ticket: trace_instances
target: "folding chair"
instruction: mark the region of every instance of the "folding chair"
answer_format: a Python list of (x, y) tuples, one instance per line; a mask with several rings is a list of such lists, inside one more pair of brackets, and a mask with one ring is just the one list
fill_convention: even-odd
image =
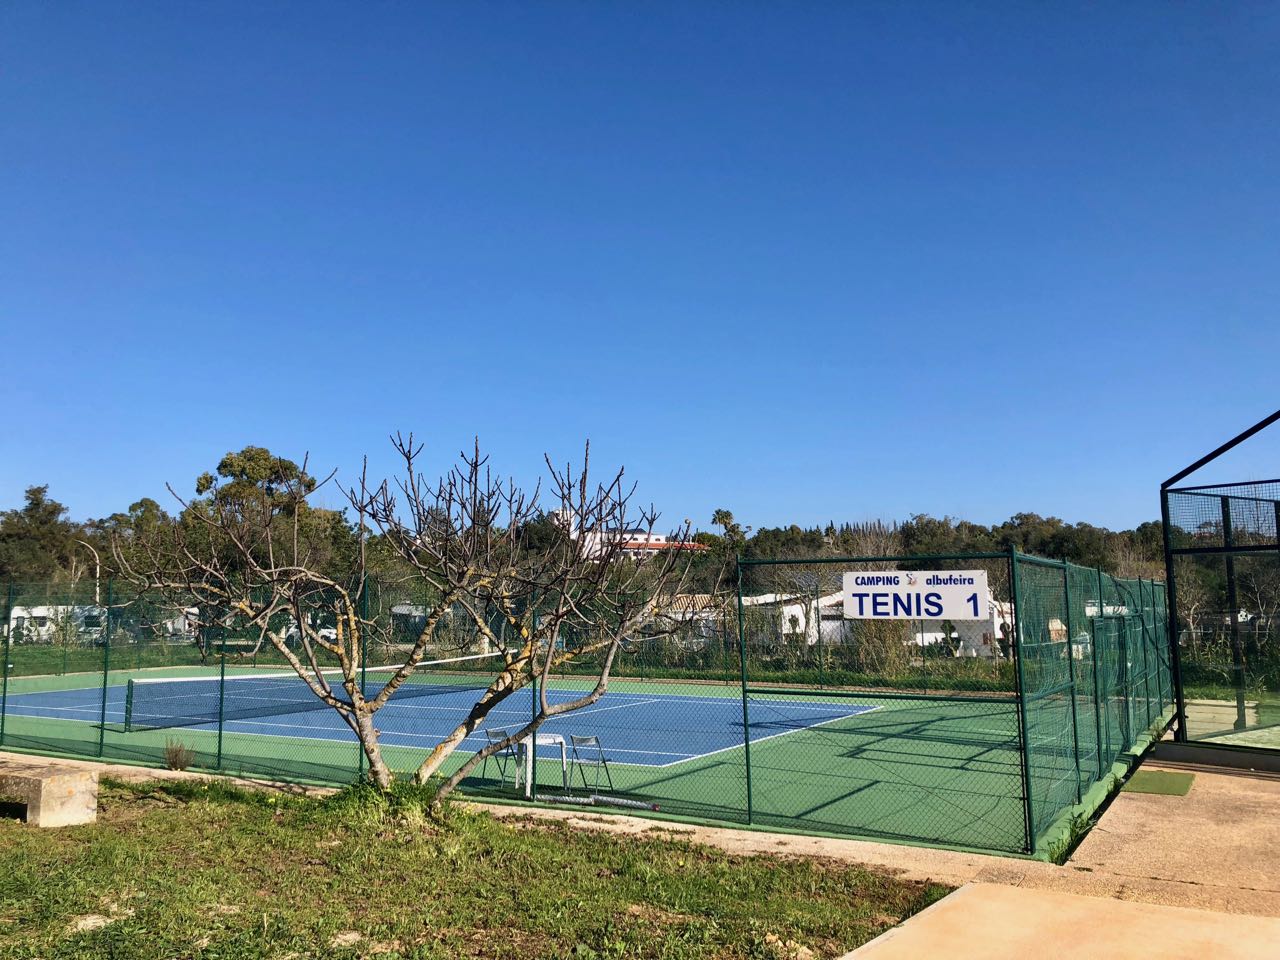
[[(520, 781), (520, 762), (516, 743), (512, 742), (486, 757), (482, 764), (481, 778), (485, 776), (488, 762), (493, 759), (498, 768), (500, 776), (500, 783), (505, 784), (508, 777), (508, 765), (513, 766), (514, 782), (518, 788)], [(500, 743), (508, 738), (509, 732), (505, 730), (493, 730), (485, 729), (484, 734), (488, 745), (494, 745)]]
[(610, 791), (614, 790), (610, 772), (598, 736), (588, 736), (582, 737), (570, 735), (571, 755), (569, 777), (571, 782), (573, 769), (577, 769), (582, 780), (584, 790), (589, 789), (584, 769), (588, 767), (594, 768), (595, 773), (593, 790), (599, 790), (602, 770)]

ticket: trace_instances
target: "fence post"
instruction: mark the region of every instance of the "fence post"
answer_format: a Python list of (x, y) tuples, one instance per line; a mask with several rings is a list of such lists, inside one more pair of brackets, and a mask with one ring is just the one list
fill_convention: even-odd
[[(1097, 766), (1096, 778), (1101, 779), (1104, 767), (1102, 730), (1103, 716), (1100, 705), (1099, 666), (1098, 661), (1099, 641), (1097, 624), (1101, 611), (1101, 595), (1099, 591), (1095, 616), (1090, 621), (1089, 629), (1090, 647), (1090, 666), (1092, 678), (1094, 707), (1094, 720)], [(1087, 615), (1087, 610), (1081, 609)]]
[(14, 591), (12, 581), (7, 586), (3, 628), (4, 634), (2, 676), (0, 683), (0, 745), (3, 745), (5, 736), (5, 720), (7, 713), (7, 695), (10, 667), (12, 614)]
[(109, 579), (107, 583), (107, 602), (105, 614), (105, 622), (102, 683), (98, 751), (98, 756), (102, 757), (105, 752), (105, 737), (107, 714), (107, 701), (108, 697), (112, 628), (112, 617), (111, 610), (112, 606), (113, 580)]
[(1016, 703), (1021, 743), (1021, 772), (1023, 787), (1025, 834), (1025, 853), (1034, 853), (1035, 835), (1029, 758), (1030, 752), (1030, 743), (1028, 734), (1026, 692), (1023, 665), (1022, 603), (1016, 546), (1009, 546), (1010, 581), (1014, 609), (1013, 624), (1013, 647), (1017, 688)]
[(1067, 653), (1071, 694), (1071, 718), (1077, 789), (1077, 804), (1082, 798), (1080, 754), (1077, 706), (1077, 691), (1074, 664), (1074, 636), (1070, 582), (1069, 564), (1063, 563), (1063, 586), (1066, 611)]
[[(362, 697), (367, 696), (367, 648), (366, 625), (368, 621), (368, 586), (367, 575), (362, 573), (360, 582), (358, 598), (358, 628), (360, 667), (360, 693)], [(363, 778), (366, 760), (362, 744), (358, 742), (357, 747), (358, 764), (357, 779)]]
[[(529, 799), (533, 802), (537, 800), (537, 732), (535, 728), (530, 734), (526, 748), (528, 752), (527, 782), (526, 787)], [(536, 669), (532, 669), (536, 662), (530, 666), (532, 671), (530, 686), (531, 690), (531, 721), (536, 721), (539, 711), (538, 682), (538, 674)], [(533, 636), (537, 636), (540, 620), (535, 611), (532, 618)], [(547, 656), (550, 657), (554, 651), (553, 647), (548, 650)]]
[[(1245, 692), (1245, 669), (1242, 643), (1239, 626), (1239, 607), (1235, 571), (1234, 555), (1228, 552), (1225, 557), (1227, 598), (1230, 617), (1233, 683), (1235, 687), (1236, 715), (1234, 729), (1243, 730), (1247, 727)], [(1224, 548), (1230, 549), (1235, 547), (1229, 496), (1221, 496), (1220, 501)]]
[(815, 601), (813, 618), (816, 635), (816, 646), (818, 661), (818, 683), (820, 689), (824, 686), (825, 671), (824, 652), (822, 636), (821, 603), (821, 575), (820, 572), (815, 583)]
[[(1170, 516), (1167, 490), (1161, 489), (1161, 502), (1166, 585), (1166, 627), (1168, 634), (1166, 641), (1168, 645), (1175, 712), (1175, 741), (1187, 742), (1186, 720), (1177, 616), (1176, 579), (1173, 559)], [(1276, 532), (1280, 538), (1280, 525)]]
[(753, 806), (748, 695), (748, 681), (747, 658), (744, 618), (743, 585), (743, 567), (741, 555), (736, 556), (737, 581), (738, 630), (744, 747), (744, 759), (746, 782), (746, 812), (748, 825), (753, 822)]
[(226, 664), (227, 659), (226, 644), (227, 639), (225, 631), (221, 638), (219, 662), (219, 679), (218, 714), (215, 769), (221, 770), (223, 765), (224, 739)]
[(1138, 604), (1142, 612), (1142, 672), (1143, 680), (1142, 685), (1147, 701), (1147, 709), (1142, 713), (1147, 720), (1147, 731), (1151, 726), (1152, 722), (1151, 713), (1151, 651), (1152, 641), (1156, 639), (1148, 625), (1151, 620), (1147, 615), (1147, 600), (1143, 598), (1142, 587), (1145, 581), (1138, 576)]
[[(1107, 691), (1103, 690), (1101, 686), (1095, 685), (1095, 696), (1099, 705), (1100, 715), (1100, 744), (1104, 739), (1109, 756), (1112, 745), (1110, 723), (1110, 696), (1111, 678), (1106, 676)], [(1098, 622), (1104, 624), (1108, 622), (1106, 618), (1106, 603), (1102, 572), (1099, 567), (1096, 571), (1098, 606)], [(1095, 680), (1099, 666), (1097, 650), (1095, 651)], [(1095, 647), (1101, 647), (1095, 636)], [(1112, 762), (1109, 757), (1108, 763)]]

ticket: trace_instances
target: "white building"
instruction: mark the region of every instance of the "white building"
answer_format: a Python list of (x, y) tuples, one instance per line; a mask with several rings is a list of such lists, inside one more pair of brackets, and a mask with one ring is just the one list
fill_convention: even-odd
[(48, 643), (60, 639), (94, 640), (101, 636), (106, 626), (107, 610), (100, 606), (88, 604), (84, 605), (15, 605), (10, 612), (8, 622), (9, 637), (15, 642), (33, 642)]
[(663, 601), (660, 605), (657, 619), (666, 625), (676, 624), (688, 628), (680, 634), (687, 639), (694, 639), (700, 642), (720, 636), (724, 629), (736, 630), (736, 615), (733, 611), (732, 602), (725, 597), (712, 594), (677, 594)]
[[(807, 645), (817, 645), (820, 636), (824, 645), (842, 645), (855, 636), (849, 625), (854, 622), (844, 618), (843, 593), (835, 592), (820, 596), (772, 593), (741, 598), (744, 608), (774, 608), (778, 632), (784, 637), (803, 640)], [(986, 618), (972, 621), (911, 620), (911, 642), (922, 648), (947, 643), (946, 624), (950, 625), (952, 642), (958, 657), (995, 659), (1003, 656), (1001, 642), (1004, 637), (1006, 646), (1013, 633), (1013, 603), (991, 600)]]
[(581, 538), (586, 557), (603, 556), (607, 548), (620, 543), (622, 555), (638, 558), (651, 557), (670, 550), (702, 551), (708, 548), (704, 545), (688, 540), (678, 539), (643, 528), (634, 528), (580, 531), (574, 518), (565, 519), (558, 510), (554, 515), (569, 532), (569, 536), (575, 540)]

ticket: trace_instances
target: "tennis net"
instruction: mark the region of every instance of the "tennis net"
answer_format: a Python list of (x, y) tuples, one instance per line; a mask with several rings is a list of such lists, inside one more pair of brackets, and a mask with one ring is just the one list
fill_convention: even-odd
[[(125, 731), (217, 724), (221, 721), (248, 719), (330, 709), (294, 671), (217, 677), (195, 677), (130, 679), (127, 686), (125, 708)], [(483, 691), (503, 665), (503, 653), (495, 652), (418, 663), (393, 695), (392, 701), (472, 690)], [(398, 666), (382, 666), (363, 669), (361, 679), (364, 695), (374, 697), (396, 672)], [(321, 671), (336, 698), (347, 701), (340, 670)]]

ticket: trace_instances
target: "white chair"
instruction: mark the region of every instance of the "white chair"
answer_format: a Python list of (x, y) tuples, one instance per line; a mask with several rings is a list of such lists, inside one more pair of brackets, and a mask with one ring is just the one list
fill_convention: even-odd
[[(598, 736), (588, 736), (582, 737), (570, 735), (571, 754), (569, 775), (571, 780), (573, 768), (577, 769), (582, 780), (584, 790), (591, 789), (595, 792), (599, 790), (602, 772), (611, 792), (614, 788), (607, 761)], [(594, 785), (589, 787), (585, 772), (587, 767), (594, 768)]]
[[(485, 777), (488, 762), (493, 759), (498, 767), (500, 778), (500, 783), (505, 784), (508, 778), (508, 766), (512, 768), (515, 785), (519, 787), (520, 777), (519, 758), (516, 744), (512, 742), (503, 747), (486, 757), (482, 764), (481, 777)], [(493, 730), (485, 729), (484, 733), (488, 746), (499, 744), (508, 739), (510, 733), (505, 730)]]

